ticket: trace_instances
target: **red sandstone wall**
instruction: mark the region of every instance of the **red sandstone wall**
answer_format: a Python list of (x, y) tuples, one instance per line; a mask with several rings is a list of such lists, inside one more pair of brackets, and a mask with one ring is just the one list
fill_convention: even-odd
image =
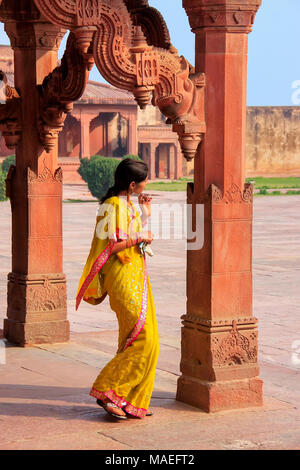
[(247, 176), (272, 175), (289, 175), (300, 176), (300, 107), (294, 107), (284, 106), (282, 107), (248, 107), (247, 112), (247, 145), (246, 172)]

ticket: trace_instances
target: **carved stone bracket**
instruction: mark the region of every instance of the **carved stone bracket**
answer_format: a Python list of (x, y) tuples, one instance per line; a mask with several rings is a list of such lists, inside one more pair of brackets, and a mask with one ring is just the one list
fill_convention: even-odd
[[(55, 68), (44, 80), (42, 85), (38, 86), (39, 98), (39, 115), (37, 124), (40, 142), (48, 153), (54, 148), (58, 134), (62, 130), (67, 113), (72, 110), (73, 102), (80, 98), (86, 86), (89, 74), (94, 62), (92, 52), (88, 50), (96, 28), (88, 25), (79, 33), (83, 23), (88, 20), (88, 12), (80, 7), (78, 2), (68, 0), (65, 11), (57, 6), (57, 13), (62, 12), (57, 21), (48, 21), (47, 16), (43, 16), (42, 8), (38, 9), (33, 2), (12, 0), (4, 0), (0, 9), (0, 19), (5, 22), (5, 29), (10, 38), (13, 50), (39, 50), (50, 51), (57, 50), (66, 31), (68, 6), (76, 3), (79, 17), (82, 16), (83, 20), (76, 23), (74, 30), (69, 36), (65, 53), (60, 66)], [(14, 119), (10, 119), (7, 124), (8, 130), (4, 129), (4, 134), (11, 138), (14, 133)], [(16, 113), (14, 108), (9, 114)], [(64, 1), (59, 2), (63, 7)], [(13, 108), (11, 103), (9, 109)]]
[[(204, 92), (205, 82), (203, 73), (195, 75), (195, 70), (183, 56), (179, 57), (176, 50), (170, 43), (168, 30), (160, 12), (150, 7), (147, 0), (138, 1), (124, 0), (67, 0), (34, 0), (35, 5), (47, 20), (72, 31), (76, 41), (76, 46), (83, 54), (92, 49), (96, 65), (104, 78), (113, 85), (132, 92), (141, 108), (145, 107), (150, 101), (153, 93), (153, 102), (168, 119), (168, 123), (173, 124), (173, 130), (178, 133), (183, 154), (189, 160), (194, 158), (199, 144), (205, 131), (204, 112)], [(62, 126), (63, 115), (49, 108), (48, 115), (43, 118), (46, 124), (43, 139), (48, 147), (53, 137), (52, 133), (56, 134)], [(52, 126), (52, 130), (47, 127), (49, 121), (56, 121), (58, 126)], [(56, 118), (52, 117), (56, 112)]]
[(1, 9), (0, 14), (0, 18), (2, 22), (10, 21), (12, 19), (19, 22), (30, 21), (35, 21), (39, 20), (41, 16), (39, 11), (33, 3), (26, 0), (2, 0), (0, 3)]
[(148, 0), (123, 0), (131, 16), (134, 26), (141, 26), (143, 32), (149, 45), (168, 50), (174, 49), (171, 43), (169, 31), (164, 18), (158, 10), (148, 5)]
[(6, 146), (10, 149), (14, 149), (17, 145), (21, 137), (21, 100), (19, 95), (16, 89), (8, 85), (7, 77), (4, 72), (0, 71), (0, 87), (2, 83), (2, 88), (0, 91), (1, 95), (1, 101), (5, 101), (5, 104), (0, 104), (0, 129), (5, 140)]
[(39, 88), (40, 104), (40, 116), (38, 125), (40, 140), (47, 152), (54, 148), (57, 137), (59, 133), (62, 129), (68, 112), (72, 110), (73, 104), (82, 94), (86, 86), (90, 70), (93, 64), (93, 60), (91, 54), (81, 54), (76, 46), (76, 40), (72, 32), (68, 39), (66, 50), (62, 59), (61, 65), (53, 70), (44, 80), (42, 84)]

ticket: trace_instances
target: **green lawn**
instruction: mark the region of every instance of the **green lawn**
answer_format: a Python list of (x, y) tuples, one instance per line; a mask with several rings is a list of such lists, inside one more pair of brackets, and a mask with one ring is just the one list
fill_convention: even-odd
[[(255, 183), (254, 188), (260, 191), (254, 195), (256, 196), (289, 195), (300, 195), (300, 177), (289, 177), (285, 178), (273, 177), (269, 178), (259, 177), (255, 178), (246, 178), (247, 182), (251, 181)], [(194, 181), (190, 178), (184, 177), (178, 180), (153, 182), (147, 184), (146, 190), (170, 191), (186, 191), (187, 181)], [(67, 203), (86, 202), (87, 203), (92, 201), (76, 199), (71, 199), (63, 201)], [(280, 188), (291, 188), (285, 193), (280, 192)], [(274, 191), (267, 192), (268, 189), (274, 189)], [(93, 201), (97, 203), (97, 200)]]
[[(257, 177), (253, 178), (247, 178), (246, 181), (254, 183), (254, 189), (262, 189), (264, 188), (269, 189), (292, 188), (290, 189), (300, 188), (300, 177), (285, 177), (287, 178), (273, 177), (268, 178), (262, 177)], [(153, 182), (147, 184), (147, 189), (151, 190), (172, 191), (185, 191), (186, 189), (187, 181), (194, 181), (191, 179), (183, 178), (179, 180), (160, 182)]]
[(264, 187), (273, 189), (286, 188), (300, 188), (300, 177), (285, 177), (287, 178), (273, 177), (266, 178), (264, 177), (255, 177), (253, 178), (247, 178), (246, 181), (249, 182), (251, 181), (255, 183), (254, 186), (255, 189), (260, 189)]
[(171, 191), (185, 191), (187, 186), (187, 181), (183, 181), (176, 180), (169, 182), (158, 182), (148, 183), (146, 187), (146, 191), (149, 190)]
[(98, 202), (98, 200), (97, 199), (91, 200), (74, 199), (67, 199), (62, 201), (64, 202), (62, 203), (85, 203)]

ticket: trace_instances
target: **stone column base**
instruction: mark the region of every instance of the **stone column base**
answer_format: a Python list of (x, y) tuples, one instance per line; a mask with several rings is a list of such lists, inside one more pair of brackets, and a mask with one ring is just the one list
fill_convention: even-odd
[(61, 273), (47, 274), (36, 274), (26, 275), (14, 273), (9, 273), (8, 278), (8, 306), (7, 317), (4, 321), (4, 337), (9, 341), (23, 347), (35, 344), (65, 342), (69, 341), (69, 323), (67, 320), (67, 304), (66, 281), (65, 275)]
[(237, 409), (263, 405), (263, 392), (262, 390), (263, 382), (260, 378), (256, 377), (238, 380), (211, 382), (191, 377), (182, 376), (178, 378), (176, 400), (186, 403), (199, 408), (207, 412), (215, 412), (228, 409)]
[(68, 342), (69, 338), (69, 321), (63, 320), (27, 323), (5, 318), (4, 321), (4, 337), (10, 342), (24, 347), (31, 346), (35, 344), (52, 343)]

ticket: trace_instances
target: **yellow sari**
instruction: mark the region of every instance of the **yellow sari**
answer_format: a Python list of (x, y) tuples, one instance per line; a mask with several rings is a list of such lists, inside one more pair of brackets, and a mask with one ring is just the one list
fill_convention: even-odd
[(93, 384), (90, 395), (98, 399), (106, 397), (130, 414), (142, 418), (146, 415), (153, 390), (157, 360), (159, 351), (159, 339), (155, 309), (151, 287), (148, 275), (145, 256), (137, 245), (125, 249), (116, 254), (111, 254), (112, 248), (117, 241), (142, 232), (142, 223), (139, 213), (132, 204), (128, 207), (126, 199), (115, 196), (106, 200), (99, 208), (94, 235), (89, 255), (80, 280), (76, 298), (76, 311), (82, 299), (94, 305), (101, 303), (108, 293), (111, 308), (116, 313), (119, 326), (118, 348), (116, 354), (110, 362), (103, 368)]

